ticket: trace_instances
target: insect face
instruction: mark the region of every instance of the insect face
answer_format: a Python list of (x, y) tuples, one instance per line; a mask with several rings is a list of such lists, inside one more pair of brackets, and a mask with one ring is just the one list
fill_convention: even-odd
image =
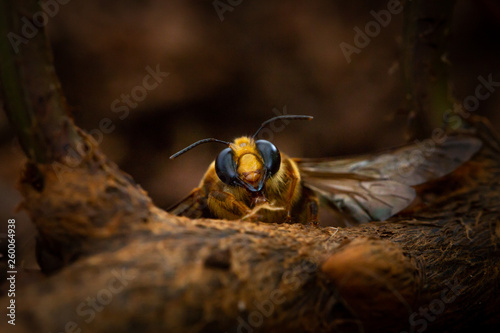
[(230, 144), (230, 147), (223, 150), (216, 159), (215, 168), (217, 175), (221, 181), (232, 186), (239, 186), (243, 187), (251, 192), (257, 192), (261, 191), (267, 179), (271, 177), (279, 170), (281, 162), (280, 154), (277, 148), (271, 143), (265, 140), (260, 140), (254, 141), (254, 138), (242, 137), (235, 140), (235, 142)]

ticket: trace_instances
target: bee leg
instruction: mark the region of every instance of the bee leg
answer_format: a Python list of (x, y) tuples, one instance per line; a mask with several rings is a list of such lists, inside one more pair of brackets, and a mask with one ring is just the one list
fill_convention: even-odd
[(273, 211), (277, 211), (285, 209), (282, 207), (277, 207), (266, 202), (264, 203), (254, 207), (249, 213), (242, 217), (242, 220), (253, 221), (253, 222), (260, 221), (262, 220), (263, 216), (263, 215), (257, 213), (262, 210)]
[(307, 209), (308, 207), (307, 216), (307, 222), (313, 225), (318, 226), (319, 226), (318, 216), (319, 214), (318, 200), (319, 199), (315, 198), (309, 202), (308, 201)]
[(230, 193), (219, 191), (211, 191), (208, 196), (208, 200), (207, 203), (211, 212), (218, 218), (229, 219), (237, 219), (242, 217), (251, 212), (250, 208), (246, 205), (240, 201), (239, 201)]
[(206, 205), (206, 200), (200, 188), (195, 188), (188, 196), (181, 201), (170, 207), (167, 210), (169, 213), (180, 216), (185, 216), (191, 218), (200, 218), (204, 216)]
[(303, 190), (303, 194), (305, 202), (306, 216), (306, 222), (311, 225), (319, 226), (318, 218), (319, 214), (319, 200), (317, 195), (313, 191), (306, 187), (304, 187)]
[(286, 210), (287, 212), (287, 216), (284, 222), (285, 223), (292, 223), (292, 208), (293, 198), (295, 194), (296, 188), (298, 182), (298, 178), (295, 176), (293, 176), (291, 182), (291, 183), (288, 189), (287, 200), (287, 206)]

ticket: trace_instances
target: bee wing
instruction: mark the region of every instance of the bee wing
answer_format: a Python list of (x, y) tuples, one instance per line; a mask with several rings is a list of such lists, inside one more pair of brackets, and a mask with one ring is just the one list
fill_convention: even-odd
[(420, 184), (443, 176), (453, 171), (478, 151), (482, 144), (479, 139), (472, 137), (449, 136), (444, 142), (438, 145), (434, 144), (426, 146), (414, 145), (408, 145), (378, 154), (366, 155), (344, 159), (295, 159), (302, 174), (312, 177), (321, 178), (337, 178), (343, 174), (354, 175), (359, 178), (380, 179), (390, 179), (411, 186)]
[(318, 193), (322, 201), (332, 208), (350, 216), (356, 221), (362, 223), (377, 220), (384, 220), (397, 213), (408, 206), (414, 199), (416, 195), (414, 189), (407, 185), (391, 180), (364, 180), (344, 178), (334, 179), (315, 178), (307, 177), (305, 180), (305, 185)]
[(350, 215), (358, 222), (368, 222), (374, 220), (384, 220), (397, 213), (408, 206), (415, 197), (415, 190), (411, 187), (445, 175), (451, 172), (477, 152), (481, 146), (481, 140), (471, 137), (448, 137), (442, 144), (425, 147), (414, 145), (408, 145), (375, 155), (367, 155), (345, 159), (295, 159), (301, 172), (305, 185), (318, 193), (323, 201), (332, 207)]
[(179, 216), (183, 216), (191, 218), (197, 218), (208, 217), (206, 213), (207, 209), (207, 204), (205, 196), (201, 192), (201, 190), (197, 188), (190, 193), (187, 197), (167, 209), (167, 212)]

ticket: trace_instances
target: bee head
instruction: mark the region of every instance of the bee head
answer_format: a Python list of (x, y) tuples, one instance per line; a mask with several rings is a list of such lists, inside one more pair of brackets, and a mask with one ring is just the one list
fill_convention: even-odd
[(252, 137), (242, 137), (238, 138), (232, 143), (211, 138), (205, 139), (198, 141), (178, 152), (169, 158), (172, 159), (203, 143), (212, 142), (222, 143), (229, 146), (221, 151), (215, 161), (215, 171), (220, 180), (226, 184), (232, 186), (240, 186), (251, 192), (260, 192), (268, 179), (273, 176), (279, 171), (281, 163), (281, 155), (278, 149), (270, 142), (266, 140), (255, 140), (255, 138), (263, 127), (278, 119), (286, 118), (291, 119), (302, 119), (311, 120), (311, 116), (285, 115), (272, 118), (263, 123), (257, 131)]
[(219, 154), (215, 162), (215, 170), (220, 180), (229, 185), (236, 186), (241, 186), (252, 192), (257, 192), (261, 191), (267, 179), (271, 177), (279, 170), (281, 162), (280, 152), (273, 144), (265, 140), (258, 140), (256, 141), (252, 138), (246, 137), (242, 137), (237, 139)]

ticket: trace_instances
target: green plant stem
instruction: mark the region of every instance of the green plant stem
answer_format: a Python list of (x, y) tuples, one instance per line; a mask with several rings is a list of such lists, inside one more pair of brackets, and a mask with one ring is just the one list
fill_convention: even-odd
[[(43, 27), (38, 27), (33, 20), (33, 14), (42, 11), (36, 0), (5, 0), (0, 2), (0, 95), (6, 113), (19, 138), (20, 143), (27, 157), (33, 162), (44, 163), (62, 159), (70, 150), (79, 148), (80, 138), (76, 128), (68, 115), (63, 94), (53, 66), (52, 56)], [(26, 33), (28, 24), (35, 28), (36, 33)]]
[(428, 136), (431, 129), (443, 126), (444, 115), (447, 110), (453, 109), (454, 101), (450, 91), (449, 72), (449, 64), (447, 58), (448, 41), (455, 0), (434, 1), (430, 0), (406, 1), (403, 34), (403, 56), (402, 60), (403, 76), (409, 107), (414, 115), (413, 129), (415, 136)]

